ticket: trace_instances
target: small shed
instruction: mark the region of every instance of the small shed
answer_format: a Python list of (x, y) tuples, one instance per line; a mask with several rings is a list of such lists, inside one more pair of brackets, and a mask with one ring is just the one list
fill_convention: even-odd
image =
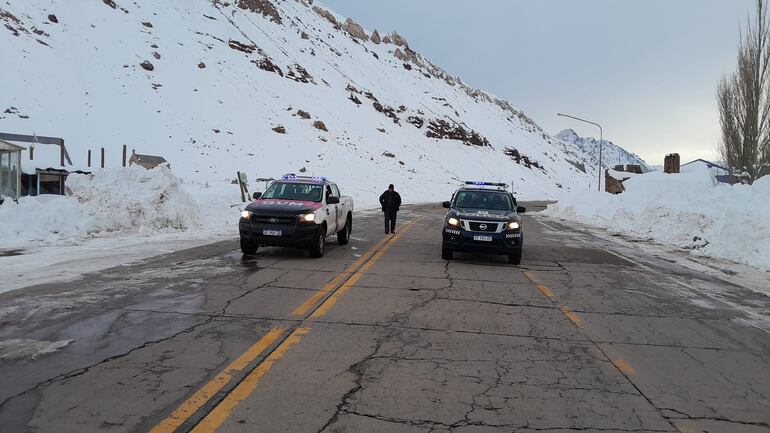
[(21, 194), (21, 161), (22, 151), (26, 149), (21, 146), (0, 140), (0, 204), (7, 198), (13, 200), (17, 200)]
[(169, 169), (170, 165), (164, 157), (160, 156), (146, 155), (142, 154), (132, 153), (132, 154), (129, 160), (129, 166), (136, 164), (141, 166), (148, 170), (156, 167), (162, 164), (166, 164)]

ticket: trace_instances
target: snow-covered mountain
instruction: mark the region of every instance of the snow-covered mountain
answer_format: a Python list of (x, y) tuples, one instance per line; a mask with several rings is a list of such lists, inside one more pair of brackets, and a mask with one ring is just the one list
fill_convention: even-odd
[[(608, 140), (601, 140), (602, 148), (602, 165), (606, 168), (611, 168), (617, 165), (636, 164), (641, 166), (644, 173), (652, 170), (643, 159), (637, 155), (630, 152)], [(591, 165), (598, 166), (599, 158), (599, 146), (600, 140), (592, 137), (580, 137), (573, 129), (566, 129), (553, 136), (573, 146), (590, 161)]]
[(578, 148), (554, 139), (510, 103), (463, 83), (411, 48), (400, 34), (370, 31), (311, 0), (108, 0), (70, 3), (64, 0), (12, 0), (0, 5), (0, 55), (5, 61), (0, 71), (0, 131), (63, 137), (76, 166), (85, 166), (87, 150), (106, 149), (108, 168), (119, 165), (122, 144), (139, 153), (163, 155), (178, 176), (221, 182), (235, 177), (236, 170), (245, 171), (250, 178), (279, 176), (286, 172), (333, 176), (348, 193), (369, 202), (393, 181), (408, 201), (443, 200), (462, 179), (485, 179), (513, 182), (515, 191), (525, 197), (555, 197), (573, 188), (584, 189), (594, 181), (592, 163)]

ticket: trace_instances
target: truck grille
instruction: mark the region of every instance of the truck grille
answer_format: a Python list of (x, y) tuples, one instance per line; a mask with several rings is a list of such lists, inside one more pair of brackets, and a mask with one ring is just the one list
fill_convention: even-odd
[(252, 220), (259, 224), (278, 225), (293, 225), (297, 222), (297, 218), (294, 216), (269, 216), (257, 215), (252, 218)]
[(493, 222), (468, 222), (471, 231), (482, 232), (497, 232), (499, 223)]

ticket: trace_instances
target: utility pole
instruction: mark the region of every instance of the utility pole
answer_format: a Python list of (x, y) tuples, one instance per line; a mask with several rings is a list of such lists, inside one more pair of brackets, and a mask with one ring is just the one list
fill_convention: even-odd
[(601, 178), (603, 173), (602, 162), (602, 150), (603, 134), (603, 130), (601, 126), (597, 123), (583, 119), (578, 117), (560, 113), (557, 113), (557, 116), (566, 117), (594, 125), (598, 127), (600, 131), (599, 152), (599, 165), (598, 188), (597, 186), (598, 191), (601, 191)]

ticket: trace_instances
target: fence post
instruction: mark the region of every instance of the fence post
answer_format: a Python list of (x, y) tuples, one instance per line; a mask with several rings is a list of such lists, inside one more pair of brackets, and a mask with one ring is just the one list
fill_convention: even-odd
[(87, 155), (87, 167), (91, 168), (91, 151), (89, 148)]
[(101, 149), (101, 168), (104, 169), (105, 165), (105, 150), (103, 146)]
[(122, 167), (126, 167), (126, 159), (127, 145), (124, 144), (122, 148)]

